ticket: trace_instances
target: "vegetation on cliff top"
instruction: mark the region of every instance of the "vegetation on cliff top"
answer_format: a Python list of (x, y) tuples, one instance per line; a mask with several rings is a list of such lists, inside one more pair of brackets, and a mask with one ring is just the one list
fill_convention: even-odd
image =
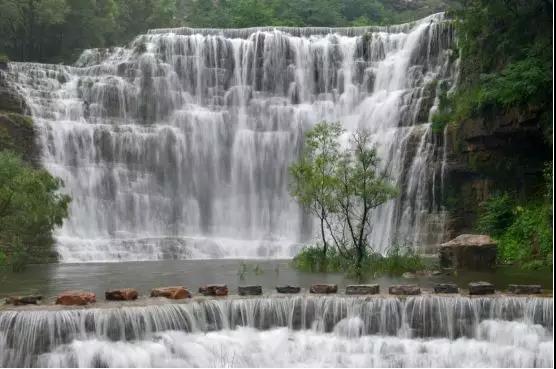
[(0, 53), (6, 53), (12, 60), (72, 63), (84, 48), (116, 46), (129, 42), (136, 36), (150, 29), (184, 26), (199, 27), (220, 27), (224, 28), (262, 26), (343, 26), (398, 23), (417, 19), (432, 13), (444, 10), (448, 4), (455, 0), (414, 0), (410, 2), (399, 0), (222, 0), (215, 1), (200, 0), (0, 0)]
[(439, 108), (439, 112), (434, 119), (437, 125), (460, 121), (479, 116), (491, 117), (512, 109), (538, 112), (541, 119), (547, 140), (552, 141), (552, 31), (552, 2), (544, 0), (521, 1), (517, 0), (464, 0), (458, 10), (454, 11), (458, 36), (458, 44), (461, 62), (460, 69), (461, 76), (457, 92), (448, 98)]

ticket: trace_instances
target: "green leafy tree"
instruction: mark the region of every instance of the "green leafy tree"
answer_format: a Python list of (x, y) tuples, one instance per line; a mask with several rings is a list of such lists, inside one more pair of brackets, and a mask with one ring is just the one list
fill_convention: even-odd
[(303, 154), (298, 162), (290, 166), (290, 171), (292, 179), (291, 194), (307, 209), (319, 219), (321, 237), (323, 244), (323, 255), (325, 259), (328, 248), (326, 233), (330, 226), (330, 213), (336, 211), (334, 200), (337, 183), (336, 173), (340, 155), (340, 146), (338, 139), (344, 131), (339, 123), (331, 123), (323, 122), (318, 124), (306, 134)]
[(6, 257), (8, 263), (12, 265), (14, 269), (21, 269), (34, 256), (47, 254), (53, 242), (52, 237), (52, 232), (55, 227), (61, 226), (68, 213), (69, 196), (59, 193), (62, 183), (60, 179), (51, 176), (46, 170), (33, 168), (26, 164), (16, 155), (8, 151), (1, 151), (0, 156), (0, 250)]
[(364, 261), (372, 249), (368, 242), (368, 237), (372, 227), (370, 220), (371, 211), (396, 195), (397, 191), (390, 183), (384, 173), (379, 171), (379, 159), (371, 144), (370, 135), (366, 130), (357, 130), (352, 136), (348, 147), (342, 150), (339, 141), (343, 130), (339, 124), (322, 122), (308, 132), (303, 154), (299, 160), (290, 167), (292, 175), (292, 195), (313, 214), (320, 220), (321, 239), (326, 251), (330, 239), (336, 250), (343, 258), (353, 261), (357, 270), (361, 270)]

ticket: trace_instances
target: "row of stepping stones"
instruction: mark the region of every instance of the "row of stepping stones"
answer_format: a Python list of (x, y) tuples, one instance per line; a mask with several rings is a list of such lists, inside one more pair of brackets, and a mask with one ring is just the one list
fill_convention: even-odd
[[(96, 302), (96, 293), (85, 291), (67, 291), (59, 294), (56, 299), (56, 305), (85, 305)], [(152, 288), (150, 297), (162, 297), (170, 299), (183, 299), (192, 297), (191, 292), (182, 286)], [(125, 301), (136, 300), (139, 295), (137, 290), (132, 288), (110, 290), (105, 292), (105, 299), (109, 301)], [(380, 288), (378, 284), (365, 284), (361, 285), (348, 285), (345, 290), (345, 295), (374, 295), (380, 293)], [(495, 293), (495, 288), (493, 284), (481, 281), (468, 283), (468, 290), (470, 295), (486, 295)], [(409, 296), (422, 294), (418, 285), (391, 285), (388, 290), (389, 295)], [(199, 287), (199, 293), (205, 296), (227, 296), (229, 291), (226, 285), (215, 284)], [(542, 294), (542, 287), (538, 285), (521, 285), (511, 284), (507, 287), (509, 292), (515, 294)], [(42, 296), (36, 295), (29, 296), (14, 296), (7, 298), (6, 303), (16, 305), (37, 304), (42, 300)], [(338, 292), (338, 286), (334, 284), (312, 284), (309, 290), (312, 294), (334, 294)], [(434, 293), (454, 294), (459, 293), (459, 287), (453, 283), (442, 283), (434, 285)], [(261, 285), (238, 286), (238, 295), (243, 296), (262, 295), (263, 291)], [(276, 287), (277, 293), (294, 294), (301, 292), (301, 287), (288, 285)]]

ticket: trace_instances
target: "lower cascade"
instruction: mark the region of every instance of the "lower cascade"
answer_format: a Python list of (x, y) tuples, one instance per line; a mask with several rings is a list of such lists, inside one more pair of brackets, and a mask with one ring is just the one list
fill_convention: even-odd
[(291, 257), (313, 234), (312, 220), (288, 194), (288, 165), (299, 155), (305, 131), (320, 120), (340, 121), (349, 132), (362, 127), (370, 131), (383, 167), (400, 190), (400, 195), (372, 213), (373, 232), (369, 241), (375, 250), (383, 252), (395, 243), (417, 246), (437, 244), (442, 238), (444, 211), (440, 204), (444, 156), (441, 135), (433, 133), (430, 117), (438, 104), (438, 94), (454, 88), (458, 67), (453, 24), (441, 12), (412, 23), (386, 27), (321, 28), (179, 29), (160, 29), (138, 36), (128, 47), (85, 51), (73, 66), (26, 63), (9, 63), (10, 82), (23, 96), (37, 126), (43, 166), (52, 174), (62, 178), (72, 199), (70, 217), (56, 235), (57, 251), (62, 262), (84, 262), (202, 258)]
[(553, 298), (500, 296), (490, 297), (436, 296), (427, 295), (406, 298), (378, 297), (313, 296), (243, 298), (192, 300), (185, 303), (158, 302), (154, 305), (130, 305), (62, 310), (43, 308), (5, 310), (0, 312), (0, 366), (95, 367), (148, 367), (152, 366), (213, 367), (266, 367), (271, 366), (348, 367), (429, 367), (433, 366), (502, 367), (553, 367)]

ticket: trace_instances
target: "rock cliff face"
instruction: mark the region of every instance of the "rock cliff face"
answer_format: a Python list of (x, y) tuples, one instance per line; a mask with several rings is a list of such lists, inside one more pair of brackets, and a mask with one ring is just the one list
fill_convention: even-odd
[(500, 115), (484, 116), (449, 125), (445, 134), (447, 153), (444, 183), (444, 202), (450, 214), (447, 229), (447, 237), (453, 237), (458, 234), (472, 231), (480, 204), (494, 193), (501, 191), (509, 191), (522, 200), (538, 192), (543, 187), (543, 171), (545, 162), (551, 160), (551, 146), (543, 132), (541, 121), (541, 112), (532, 108), (526, 112), (514, 110)]

